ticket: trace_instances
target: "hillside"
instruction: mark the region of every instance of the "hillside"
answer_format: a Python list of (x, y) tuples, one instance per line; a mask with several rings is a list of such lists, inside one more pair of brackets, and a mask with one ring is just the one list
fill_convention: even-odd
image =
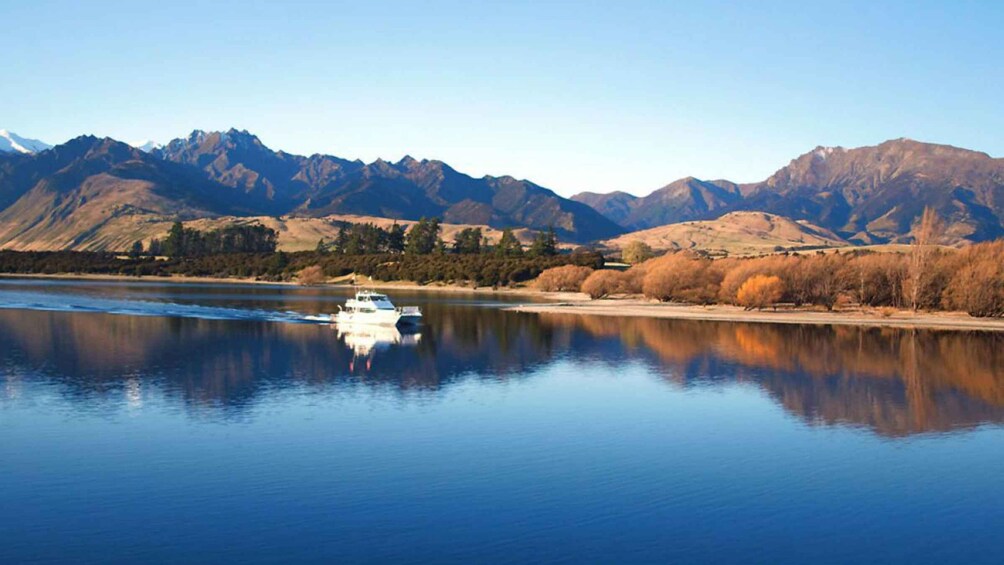
[(572, 198), (589, 205), (626, 229), (643, 229), (680, 221), (709, 219), (730, 211), (762, 211), (813, 223), (856, 243), (901, 243), (909, 240), (910, 231), (926, 206), (933, 207), (946, 221), (948, 228), (946, 243), (990, 240), (1004, 235), (1004, 159), (995, 159), (984, 153), (948, 146), (897, 138), (875, 146), (851, 149), (819, 147), (798, 157), (762, 182), (740, 185), (726, 181), (705, 181), (689, 178), (674, 182), (641, 198), (624, 193), (598, 194), (585, 192)]
[(686, 249), (700, 250), (715, 254), (744, 255), (775, 252), (780, 249), (790, 249), (844, 246), (848, 243), (829, 230), (804, 222), (798, 222), (768, 213), (743, 211), (730, 213), (714, 220), (680, 222), (630, 233), (602, 242), (605, 247), (619, 249), (633, 241), (641, 241), (659, 251)]
[(117, 241), (135, 241), (134, 224), (140, 219), (153, 215), (184, 219), (217, 216), (223, 214), (246, 214), (253, 211), (237, 204), (236, 191), (204, 180), (187, 169), (148, 155), (128, 145), (106, 138), (83, 136), (41, 153), (0, 157), (0, 247), (16, 249), (116, 249)]

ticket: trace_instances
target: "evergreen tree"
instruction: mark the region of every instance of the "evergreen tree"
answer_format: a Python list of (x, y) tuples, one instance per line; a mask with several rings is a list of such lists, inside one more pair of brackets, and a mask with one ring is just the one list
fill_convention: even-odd
[(503, 231), (498, 244), (495, 249), (496, 256), (505, 257), (521, 257), (523, 254), (523, 249), (521, 244), (515, 236), (510, 228), (503, 229)]
[(334, 249), (335, 253), (340, 254), (346, 254), (346, 249), (348, 241), (348, 236), (344, 223), (339, 228), (334, 244)]
[(454, 252), (460, 254), (477, 254), (481, 252), (482, 232), (481, 228), (465, 228), (456, 234), (453, 247)]
[(423, 217), (414, 225), (410, 229), (407, 234), (406, 253), (414, 255), (425, 255), (430, 254), (435, 250), (440, 230), (439, 218), (428, 219)]
[(159, 256), (163, 253), (162, 248), (162, 244), (161, 240), (157, 238), (152, 238), (148, 246), (148, 255), (151, 257), (155, 257)]
[(405, 250), (405, 228), (395, 222), (390, 229), (387, 236), (387, 247), (389, 252), (394, 253), (403, 253)]
[(277, 251), (269, 258), (268, 265), (268, 270), (271, 274), (276, 275), (282, 274), (289, 264), (289, 259), (286, 253), (282, 251)]
[(134, 259), (138, 258), (142, 255), (144, 250), (142, 242), (137, 240), (133, 244), (129, 251), (129, 257)]
[(315, 252), (322, 255), (328, 254), (330, 251), (330, 245), (322, 237), (318, 242), (316, 247)]
[(538, 232), (530, 248), (529, 253), (530, 257), (544, 257), (557, 255), (558, 251), (558, 241), (552, 226), (545, 232)]

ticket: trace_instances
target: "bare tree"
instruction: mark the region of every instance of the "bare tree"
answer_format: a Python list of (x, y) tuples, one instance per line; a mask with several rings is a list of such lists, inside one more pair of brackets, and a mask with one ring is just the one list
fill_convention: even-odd
[(944, 224), (933, 208), (926, 207), (918, 224), (914, 227), (913, 234), (914, 238), (911, 247), (908, 270), (908, 279), (909, 283), (907, 299), (915, 312), (918, 308), (924, 286), (930, 277), (930, 269), (933, 257), (944, 232)]

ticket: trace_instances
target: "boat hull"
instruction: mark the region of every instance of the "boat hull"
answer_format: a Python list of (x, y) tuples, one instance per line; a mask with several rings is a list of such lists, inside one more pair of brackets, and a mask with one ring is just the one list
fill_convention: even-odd
[(334, 322), (340, 324), (369, 325), (390, 327), (394, 327), (399, 325), (406, 326), (418, 325), (422, 318), (421, 314), (402, 314), (396, 311), (383, 311), (360, 313), (356, 313), (341, 311), (334, 316)]

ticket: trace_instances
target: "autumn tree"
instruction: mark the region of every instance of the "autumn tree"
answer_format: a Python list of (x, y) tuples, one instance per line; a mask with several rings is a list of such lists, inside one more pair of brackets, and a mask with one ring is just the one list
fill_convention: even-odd
[(626, 272), (609, 269), (601, 269), (593, 272), (585, 279), (581, 285), (580, 290), (588, 295), (593, 299), (601, 298), (615, 294), (625, 293), (625, 289), (628, 276)]
[(713, 302), (721, 281), (719, 270), (713, 268), (711, 259), (693, 257), (685, 253), (676, 253), (653, 259), (646, 263), (646, 269), (642, 285), (643, 294), (647, 297), (656, 299), (663, 302), (676, 301), (704, 304)]
[(937, 246), (944, 232), (944, 223), (932, 207), (926, 207), (918, 223), (914, 228), (912, 241), (909, 257), (908, 270), (907, 301), (913, 310), (917, 310), (920, 304), (920, 300), (925, 284), (931, 277), (931, 270), (932, 260), (937, 250)]
[(653, 257), (654, 253), (651, 247), (641, 240), (635, 240), (628, 243), (622, 250), (621, 255), (623, 262), (634, 265), (641, 263)]
[(324, 275), (323, 270), (319, 265), (312, 265), (300, 270), (297, 276), (297, 280), (300, 285), (309, 286), (313, 286), (321, 284), (325, 282), (326, 278)]
[(785, 290), (782, 281), (778, 276), (754, 275), (745, 281), (740, 287), (736, 296), (736, 302), (747, 310), (756, 309), (762, 309), (768, 306), (774, 306), (780, 301)]
[(944, 300), (949, 308), (965, 311), (974, 317), (1004, 317), (1004, 242), (997, 242), (974, 245), (960, 252), (960, 266), (954, 272), (944, 292)]
[(579, 292), (583, 283), (594, 270), (588, 267), (572, 265), (566, 265), (547, 269), (540, 274), (535, 282), (535, 287), (540, 290), (550, 292)]

